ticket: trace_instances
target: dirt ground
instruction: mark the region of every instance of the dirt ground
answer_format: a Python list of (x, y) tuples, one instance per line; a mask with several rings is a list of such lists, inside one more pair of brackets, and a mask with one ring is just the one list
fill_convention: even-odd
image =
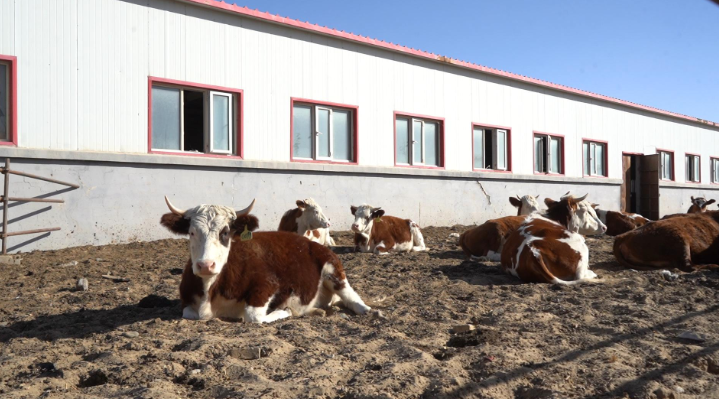
[[(463, 227), (423, 229), (430, 252), (384, 256), (350, 253), (351, 234), (337, 233), (337, 247), (351, 283), (363, 298), (385, 316), (356, 316), (338, 308), (324, 317), (291, 318), (266, 325), (250, 325), (239, 322), (182, 320), (177, 293), (181, 270), (190, 252), (184, 239), (99, 247), (83, 247), (24, 254), (22, 266), (2, 266), (0, 301), (0, 397), (7, 398), (63, 397), (211, 398), (417, 398), (471, 397), (488, 398), (719, 398), (719, 272), (697, 272), (670, 279), (657, 272), (639, 272), (620, 268), (611, 255), (612, 238), (589, 239), (591, 267), (605, 282), (571, 287), (523, 284), (500, 270), (498, 263), (466, 262), (449, 234), (464, 231)], [(75, 291), (76, 280), (85, 277), (89, 282), (89, 291)], [(453, 334), (452, 326), (472, 324), (476, 330)], [(130, 278), (129, 282), (117, 282), (100, 277), (105, 274)]]

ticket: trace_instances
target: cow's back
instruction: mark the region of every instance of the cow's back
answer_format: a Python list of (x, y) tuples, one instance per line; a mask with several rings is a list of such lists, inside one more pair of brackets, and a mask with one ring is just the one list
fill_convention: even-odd
[(604, 223), (606, 224), (607, 228), (606, 234), (610, 236), (616, 236), (635, 229), (641, 225), (639, 220), (636, 220), (631, 216), (622, 212), (608, 211), (607, 210)]
[(278, 231), (282, 231), (291, 232), (297, 233), (299, 228), (297, 220), (302, 214), (302, 210), (298, 208), (294, 208), (289, 210), (284, 213), (279, 224)]
[(392, 241), (396, 243), (404, 243), (412, 241), (412, 237), (410, 229), (411, 220), (385, 215), (373, 222), (370, 239), (375, 243)]
[(503, 243), (511, 233), (517, 229), (527, 217), (525, 216), (509, 216), (496, 219), (492, 219), (478, 226), (466, 231), (460, 235), (458, 242), (467, 256), (487, 256), (489, 250), (499, 254)]

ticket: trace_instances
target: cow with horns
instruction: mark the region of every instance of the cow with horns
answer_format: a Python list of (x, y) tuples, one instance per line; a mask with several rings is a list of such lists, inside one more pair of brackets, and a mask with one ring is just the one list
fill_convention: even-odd
[(161, 224), (172, 232), (184, 236), (189, 236), (190, 258), (185, 267), (180, 286), (180, 294), (183, 310), (183, 317), (190, 319), (209, 319), (213, 317), (223, 317), (259, 323), (273, 321), (295, 315), (307, 314), (317, 308), (327, 308), (337, 296), (342, 303), (357, 314), (366, 314), (370, 309), (348, 283), (342, 264), (336, 254), (326, 247), (289, 232), (251, 232), (258, 228), (258, 219), (250, 213), (255, 201), (246, 208), (237, 212), (225, 206), (201, 205), (185, 210), (176, 209), (166, 197), (167, 205), (171, 212), (162, 216)]
[(708, 200), (704, 197), (696, 197), (691, 196), (691, 202), (692, 204), (686, 213), (701, 213), (706, 212), (707, 206), (712, 204), (717, 201), (713, 200), (715, 199)]

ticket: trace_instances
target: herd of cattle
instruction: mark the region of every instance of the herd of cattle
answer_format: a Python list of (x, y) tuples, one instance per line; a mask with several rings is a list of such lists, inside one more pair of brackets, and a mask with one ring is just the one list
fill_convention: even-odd
[[(172, 232), (189, 237), (190, 258), (184, 270), (180, 287), (183, 317), (193, 319), (220, 317), (244, 320), (248, 322), (269, 322), (294, 315), (303, 315), (339, 302), (359, 315), (371, 310), (350, 286), (338, 257), (329, 247), (335, 245), (329, 231), (330, 222), (313, 199), (297, 200), (297, 207), (286, 212), (281, 219), (278, 231), (254, 232), (259, 226), (258, 218), (250, 214), (255, 202), (241, 211), (218, 205), (201, 205), (185, 210), (178, 209), (165, 197), (170, 213), (162, 215), (161, 224)], [(536, 197), (529, 195), (508, 199), (518, 210), (517, 215), (490, 220), (461, 234), (457, 243), (468, 258), (501, 262), (502, 269), (526, 282), (569, 284), (596, 280), (597, 275), (589, 269), (589, 251), (583, 236), (604, 234), (615, 236), (614, 255), (623, 266), (636, 269), (675, 268), (685, 271), (719, 267), (719, 211), (707, 211), (707, 207), (715, 201), (692, 197), (692, 205), (686, 214), (669, 215), (658, 221), (651, 221), (638, 214), (603, 210), (586, 200), (588, 195), (578, 198), (567, 193), (557, 201), (545, 197), (546, 209), (542, 210)], [(392, 252), (423, 251), (427, 249), (419, 226), (411, 220), (389, 216), (379, 207), (351, 205), (355, 250), (383, 255)]]

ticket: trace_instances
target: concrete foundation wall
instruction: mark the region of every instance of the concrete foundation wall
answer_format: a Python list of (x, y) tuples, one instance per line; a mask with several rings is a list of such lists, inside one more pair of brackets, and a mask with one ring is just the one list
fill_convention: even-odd
[(606, 182), (601, 184), (585, 179), (532, 180), (519, 178), (505, 179), (501, 177), (479, 178), (475, 175), (436, 176), (407, 171), (416, 175), (385, 173), (383, 169), (365, 169), (364, 173), (320, 170), (287, 170), (256, 167), (247, 168), (120, 162), (101, 162), (82, 160), (59, 160), (12, 158), (13, 169), (79, 184), (81, 188), (74, 190), (50, 183), (11, 175), (10, 194), (17, 197), (50, 197), (65, 199), (65, 204), (11, 203), (9, 210), (9, 232), (47, 227), (62, 227), (61, 231), (36, 235), (10, 237), (8, 243), (9, 252), (56, 249), (84, 245), (96, 245), (155, 240), (173, 236), (158, 224), (161, 214), (168, 212), (162, 196), (167, 195), (176, 206), (183, 208), (208, 203), (244, 208), (254, 197), (258, 200), (253, 214), (259, 217), (261, 230), (275, 230), (283, 213), (294, 206), (295, 200), (312, 197), (320, 203), (331, 220), (335, 230), (348, 230), (353, 220), (348, 207), (365, 203), (383, 207), (389, 215), (413, 219), (422, 226), (482, 223), (487, 219), (515, 214), (516, 210), (508, 202), (508, 196), (529, 194), (556, 199), (569, 190), (578, 195), (590, 194), (589, 199), (611, 209), (618, 208), (619, 184)]

